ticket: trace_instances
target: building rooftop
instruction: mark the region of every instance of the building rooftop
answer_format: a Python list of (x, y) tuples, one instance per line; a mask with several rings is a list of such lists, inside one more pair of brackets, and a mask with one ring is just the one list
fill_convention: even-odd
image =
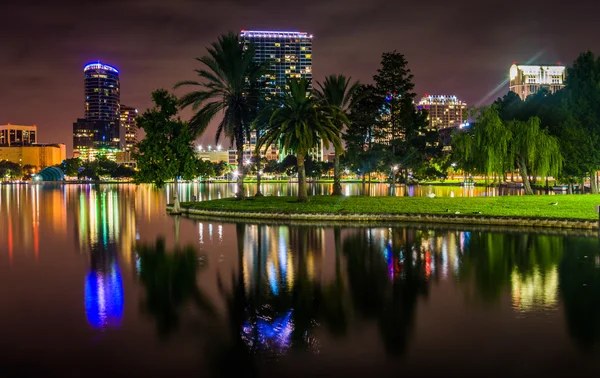
[(18, 130), (21, 129), (25, 130), (29, 130), (33, 128), (37, 128), (37, 126), (35, 125), (14, 125), (9, 123), (5, 125), (0, 125), (0, 129), (14, 129)]
[(90, 63), (84, 66), (84, 72), (88, 71), (89, 70), (104, 70), (113, 72), (118, 74), (120, 72), (114, 67), (109, 65), (103, 64), (99, 61), (98, 61), (94, 63)]
[(244, 36), (253, 37), (253, 36), (260, 37), (283, 37), (292, 36), (302, 38), (311, 38), (314, 36), (305, 32), (293, 31), (267, 31), (245, 30), (241, 30), (240, 36)]

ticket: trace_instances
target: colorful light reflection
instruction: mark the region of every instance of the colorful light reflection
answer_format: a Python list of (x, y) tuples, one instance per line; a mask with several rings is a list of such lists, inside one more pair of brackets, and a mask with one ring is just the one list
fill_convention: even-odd
[(91, 270), (88, 274), (85, 280), (85, 302), (86, 314), (89, 324), (95, 328), (119, 327), (123, 315), (124, 301), (122, 278), (120, 270), (117, 264), (113, 263), (107, 273), (103, 272)]
[(291, 337), (294, 327), (292, 316), (292, 311), (288, 311), (284, 316), (273, 319), (266, 317), (260, 317), (252, 323), (248, 322), (245, 323), (242, 330), (242, 338), (249, 347), (272, 351), (278, 353), (282, 353), (291, 347)]

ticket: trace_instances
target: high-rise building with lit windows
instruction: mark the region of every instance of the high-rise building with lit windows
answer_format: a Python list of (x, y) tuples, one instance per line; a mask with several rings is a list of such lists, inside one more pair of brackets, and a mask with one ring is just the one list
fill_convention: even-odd
[[(288, 80), (306, 78), (309, 82), (312, 90), (312, 34), (295, 31), (268, 31), (242, 30), (240, 34), (241, 43), (245, 46), (251, 43), (256, 47), (255, 61), (259, 62), (272, 61), (271, 68), (266, 76), (262, 78), (267, 84), (268, 93), (274, 95), (284, 94)], [(281, 153), (278, 149), (272, 146), (268, 149), (266, 154), (268, 159), (285, 159), (285, 153)], [(313, 159), (323, 161), (323, 145), (309, 152)], [(257, 139), (254, 133), (246, 144), (249, 157), (253, 151)]]
[(269, 85), (268, 89), (271, 93), (280, 94), (285, 91), (287, 80), (297, 78), (295, 79), (305, 78), (312, 82), (312, 35), (304, 32), (290, 31), (254, 31), (242, 30), (240, 34), (241, 41), (245, 45), (253, 43), (256, 49), (256, 61), (263, 62), (268, 60), (272, 61), (271, 70), (265, 78)]
[(566, 73), (566, 67), (559, 64), (557, 65), (534, 65), (520, 64), (514, 62), (509, 71), (509, 90), (516, 93), (524, 101), (530, 95), (537, 93), (541, 89), (546, 87), (552, 94), (565, 87)]
[(138, 110), (136, 108), (127, 106), (121, 103), (120, 108), (120, 127), (124, 128), (125, 134), (125, 148), (127, 152), (131, 152), (133, 145), (137, 143), (137, 126), (136, 119), (138, 114)]
[(85, 98), (84, 117), (73, 124), (73, 157), (79, 157), (86, 161), (93, 160), (100, 154), (104, 155), (111, 159), (116, 159), (116, 153), (125, 149), (125, 128), (120, 125), (120, 91), (119, 72), (115, 67), (99, 62), (87, 64), (84, 68), (84, 92)]
[(427, 119), (429, 123), (429, 128), (435, 128), (439, 130), (448, 128), (459, 127), (463, 122), (463, 114), (468, 105), (465, 102), (461, 101), (454, 95), (432, 95), (427, 94), (418, 102), (418, 109), (427, 111)]

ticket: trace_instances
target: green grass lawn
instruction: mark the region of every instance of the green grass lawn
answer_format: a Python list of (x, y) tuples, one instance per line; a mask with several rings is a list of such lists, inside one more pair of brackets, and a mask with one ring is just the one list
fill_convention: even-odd
[[(181, 206), (204, 210), (286, 213), (331, 213), (408, 214), (430, 214), (434, 215), (449, 214), (453, 215), (458, 211), (460, 215), (479, 216), (578, 219), (596, 220), (598, 216), (595, 211), (595, 205), (600, 203), (600, 195), (561, 195), (549, 196), (542, 195), (536, 196), (463, 197), (442, 197), (436, 198), (414, 197), (313, 196), (309, 198), (309, 203), (297, 203), (295, 197), (252, 197), (240, 202), (232, 198), (190, 203), (183, 203)], [(558, 201), (558, 205), (550, 204)]]

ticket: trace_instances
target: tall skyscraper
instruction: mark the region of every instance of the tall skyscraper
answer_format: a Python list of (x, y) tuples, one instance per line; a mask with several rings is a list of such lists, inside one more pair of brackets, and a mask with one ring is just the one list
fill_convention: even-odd
[(553, 93), (565, 87), (566, 71), (566, 67), (559, 65), (527, 65), (515, 63), (510, 67), (509, 74), (510, 81), (509, 86), (509, 90), (516, 93), (524, 101), (530, 95), (534, 94), (544, 87)]
[(125, 128), (120, 126), (120, 93), (119, 72), (115, 67), (104, 64), (99, 62), (89, 64), (84, 67), (84, 88), (85, 100), (84, 117), (73, 124), (73, 152), (75, 157), (80, 157), (84, 160), (94, 160), (98, 154), (103, 154), (112, 159), (116, 159), (116, 152), (125, 148)]
[(252, 43), (256, 46), (256, 61), (263, 62), (267, 60), (272, 60), (271, 72), (267, 75), (266, 79), (269, 83), (269, 92), (279, 94), (285, 91), (287, 80), (295, 78), (306, 78), (312, 83), (312, 40), (313, 36), (303, 32), (263, 31), (250, 31), (242, 30), (240, 34), (241, 41), (245, 45)]
[(127, 106), (122, 104), (120, 106), (120, 120), (121, 126), (125, 131), (125, 148), (127, 152), (131, 152), (133, 146), (137, 141), (137, 126), (136, 119), (138, 112), (136, 108)]
[[(256, 48), (256, 55), (255, 60), (259, 62), (272, 61), (271, 69), (263, 79), (268, 85), (267, 89), (270, 94), (278, 95), (285, 92), (287, 83), (291, 79), (297, 79), (306, 78), (309, 82), (312, 90), (312, 35), (305, 32), (289, 31), (264, 31), (242, 30), (240, 34), (241, 43), (245, 46), (252, 42)], [(268, 148), (266, 155), (268, 159), (279, 157), (279, 159), (285, 158), (286, 153), (280, 153), (274, 145)], [(323, 145), (309, 152), (313, 159), (323, 161)], [(256, 134), (253, 134), (248, 142), (246, 143), (249, 156), (253, 150), (256, 142)]]
[(436, 128), (439, 130), (455, 127), (459, 127), (463, 121), (463, 113), (467, 106), (465, 102), (460, 101), (455, 95), (430, 95), (426, 94), (420, 101), (418, 104), (418, 108), (426, 111), (428, 115), (429, 128)]

